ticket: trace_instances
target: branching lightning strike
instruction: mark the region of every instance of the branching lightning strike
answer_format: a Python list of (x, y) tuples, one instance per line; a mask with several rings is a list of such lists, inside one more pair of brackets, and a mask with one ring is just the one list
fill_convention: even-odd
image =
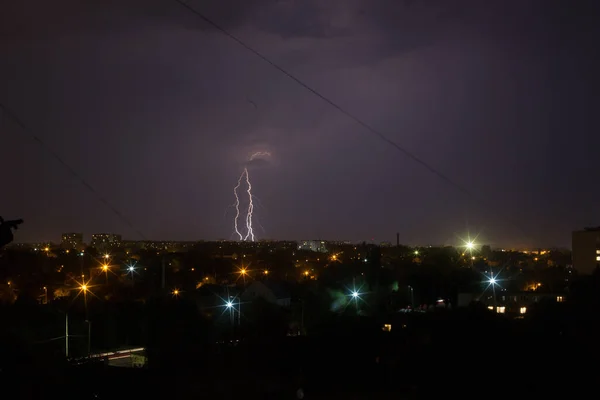
[[(255, 237), (253, 223), (254, 201), (253, 203), (254, 196), (252, 193), (252, 186), (250, 181), (248, 167), (245, 166), (238, 180), (237, 184), (233, 189), (235, 200), (234, 206), (236, 212), (234, 220), (234, 227), (235, 233), (240, 241), (255, 241)], [(240, 208), (241, 203), (238, 191), (242, 185), (242, 180), (245, 179), (245, 184), (247, 185), (248, 207), (245, 213), (245, 229), (241, 229), (239, 220), (242, 215)], [(265, 151), (254, 152), (248, 159), (248, 162), (261, 158), (270, 157), (272, 153)]]
[(246, 181), (248, 189), (247, 190), (249, 201), (246, 220), (247, 233), (243, 240), (247, 240), (249, 239), (254, 242), (255, 238), (253, 230), (253, 226), (252, 221), (254, 204), (253, 206), (253, 196), (251, 191), (252, 189), (247, 168), (245, 168)]
[(239, 197), (237, 191), (241, 185), (242, 179), (244, 175), (247, 171), (245, 168), (238, 180), (238, 182), (233, 191), (234, 192), (235, 200), (234, 206), (236, 211), (236, 214), (234, 220), (234, 226), (235, 232), (238, 236), (240, 241), (243, 240), (243, 236), (241, 232), (239, 230), (238, 220), (240, 216), (240, 202)]

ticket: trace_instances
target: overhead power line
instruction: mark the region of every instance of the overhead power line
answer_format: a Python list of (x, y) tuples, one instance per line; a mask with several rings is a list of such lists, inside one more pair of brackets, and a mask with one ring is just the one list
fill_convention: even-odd
[[(465, 187), (452, 179), (447, 175), (403, 146), (393, 140), (338, 104), (307, 84), (303, 81), (275, 62), (211, 19), (182, 0), (174, 0), (189, 11), (220, 32), (262, 60), (266, 63), (286, 76), (311, 93), (362, 127), (368, 132), (394, 148), (401, 153), (456, 189), (474, 200), (482, 206), (485, 206), (482, 200), (473, 195), (473, 193)], [(514, 226), (526, 236), (528, 236), (525, 232), (519, 225), (512, 221), (512, 225)], [(508, 218), (509, 222), (513, 219)]]
[(23, 134), (28, 134), (30, 139), (38, 143), (42, 149), (49, 153), (62, 167), (83, 185), (95, 197), (121, 221), (139, 235), (140, 238), (145, 240), (145, 235), (132, 224), (132, 222), (103, 196), (90, 184), (69, 164), (49, 146), (37, 136), (31, 132), (18, 116), (6, 106), (2, 103), (0, 103), (0, 108), (4, 114), (8, 116), (20, 127)]
[(344, 115), (349, 118), (386, 143), (390, 145), (403, 154), (455, 188), (467, 195), (472, 196), (469, 190), (456, 182), (439, 170), (398, 143), (388, 137), (361, 119), (345, 109), (279, 65), (274, 62), (239, 38), (188, 4), (181, 0), (174, 0), (178, 3), (229, 38), (234, 41), (295, 82), (337, 110)]

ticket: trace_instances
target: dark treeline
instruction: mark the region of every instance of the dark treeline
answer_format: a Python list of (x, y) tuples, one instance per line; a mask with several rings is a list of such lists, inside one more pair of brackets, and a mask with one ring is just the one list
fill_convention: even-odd
[[(147, 250), (133, 254), (111, 254), (112, 274), (90, 271), (102, 264), (102, 253), (85, 250), (85, 256), (64, 252), (57, 254), (5, 251), (0, 259), (0, 279), (4, 280), (0, 313), (0, 378), (11, 398), (119, 398), (167, 396), (177, 398), (295, 398), (295, 391), (302, 386), (307, 398), (435, 398), (457, 396), (471, 398), (533, 395), (552, 398), (562, 391), (585, 388), (584, 371), (598, 354), (596, 340), (600, 332), (596, 310), (600, 307), (600, 276), (577, 277), (561, 265), (549, 268), (537, 259), (510, 253), (489, 253), (489, 257), (465, 260), (455, 248), (413, 250), (401, 247), (384, 250), (371, 245), (339, 248), (336, 257), (289, 250), (257, 250), (235, 260), (223, 257), (208, 243), (184, 253), (157, 254)], [(433, 304), (440, 298), (455, 305), (458, 293), (480, 291), (493, 261), (505, 287), (520, 290), (530, 282), (542, 282), (540, 291), (567, 290), (567, 303), (543, 302), (528, 308), (525, 318), (494, 314), (481, 305), (440, 309), (426, 313), (398, 313), (409, 304)], [(231, 273), (250, 263), (254, 274), (248, 280), (282, 284), (290, 291), (291, 306), (282, 308), (261, 299), (244, 300), (241, 317), (224, 308), (225, 290), (237, 297), (247, 285)], [(76, 366), (65, 358), (65, 323), (69, 323), (69, 356), (76, 359), (91, 353), (130, 347), (145, 347), (148, 363), (145, 369), (116, 369), (90, 363)], [(39, 305), (42, 286), (58, 290), (67, 286), (69, 294)], [(73, 281), (83, 266), (93, 279), (88, 293), (83, 293)], [(162, 290), (162, 266), (166, 266), (166, 287)], [(361, 296), (353, 301), (349, 294), (356, 289)], [(287, 336), (295, 330), (307, 334), (299, 337)], [(135, 275), (128, 272), (127, 265), (136, 265)], [(391, 325), (391, 332), (382, 331), (384, 323)]]
[[(92, 365), (74, 367), (65, 362), (63, 340), (44, 341), (60, 335), (65, 309), (72, 315), (72, 352), (85, 355), (85, 311), (72, 304), (39, 305), (23, 296), (1, 309), (1, 351), (2, 385), (13, 398), (40, 398), (52, 395), (64, 398), (129, 398), (133, 396), (171, 396), (184, 399), (205, 396), (212, 398), (266, 398), (293, 398), (296, 388), (303, 387), (307, 398), (386, 398), (393, 395), (408, 398), (438, 398), (449, 395), (464, 398), (495, 398), (530, 395), (555, 398), (589, 388), (593, 381), (584, 377), (598, 355), (597, 337), (600, 332), (596, 310), (600, 305), (600, 278), (581, 279), (574, 285), (570, 302), (539, 304), (522, 320), (494, 314), (476, 305), (463, 309), (443, 310), (422, 314), (373, 313), (367, 317), (351, 312), (322, 312), (321, 318), (313, 317), (308, 337), (287, 337), (285, 333), (291, 315), (262, 303), (248, 304), (241, 333), (205, 317), (194, 302), (185, 298), (155, 297), (142, 304), (135, 302), (118, 303), (90, 301), (88, 315), (92, 322), (92, 342), (95, 347), (127, 344), (147, 347), (148, 367), (142, 370), (114, 370)], [(239, 342), (221, 341), (229, 335), (245, 338)], [(391, 324), (391, 332), (382, 332), (382, 323)]]

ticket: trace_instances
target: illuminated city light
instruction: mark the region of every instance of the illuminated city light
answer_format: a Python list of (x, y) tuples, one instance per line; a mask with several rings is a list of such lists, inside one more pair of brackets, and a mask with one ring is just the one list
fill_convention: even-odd
[(492, 285), (495, 285), (497, 282), (496, 278), (492, 277), (493, 278), (490, 278), (488, 282)]
[(105, 264), (103, 266), (102, 264), (102, 269), (104, 272), (108, 271), (109, 266)]
[(173, 290), (172, 294), (175, 296), (177, 296), (181, 293), (180, 292), (178, 289), (174, 289), (176, 290)]
[(131, 273), (132, 272), (135, 270), (134, 266), (129, 266), (128, 269)]
[(233, 303), (231, 301), (227, 301), (229, 302), (226, 302), (226, 306), (227, 308), (231, 308), (233, 307)]
[(351, 293), (353, 294), (351, 294), (353, 298), (357, 298), (359, 297), (359, 293), (355, 291), (353, 292)]
[(83, 292), (87, 291), (87, 286), (88, 285), (85, 284), (81, 285), (80, 290), (85, 291)]

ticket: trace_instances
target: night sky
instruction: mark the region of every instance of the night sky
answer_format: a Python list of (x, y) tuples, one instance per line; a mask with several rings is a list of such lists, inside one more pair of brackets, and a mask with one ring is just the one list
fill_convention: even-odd
[[(570, 246), (570, 231), (600, 223), (599, 47), (598, 1), (383, 0), (219, 0), (188, 3), (316, 90), (433, 166), (471, 193), (462, 193), (198, 18), (174, 0), (46, 1), (1, 0), (0, 13), (0, 102), (11, 109), (29, 129), (26, 133), (5, 113), (0, 120), (3, 180), (0, 216), (25, 219), (16, 241), (59, 240), (61, 232), (115, 232), (129, 239), (163, 239), (186, 240), (233, 239), (233, 188), (250, 155), (258, 151), (271, 153), (248, 167), (255, 200), (255, 232), (258, 238), (287, 239), (312, 238), (395, 242), (396, 231), (405, 244), (455, 244), (468, 233), (493, 246)], [(98, 192), (93, 194), (31, 137), (38, 136)], [(134, 230), (99, 199), (104, 198), (132, 223)]]

